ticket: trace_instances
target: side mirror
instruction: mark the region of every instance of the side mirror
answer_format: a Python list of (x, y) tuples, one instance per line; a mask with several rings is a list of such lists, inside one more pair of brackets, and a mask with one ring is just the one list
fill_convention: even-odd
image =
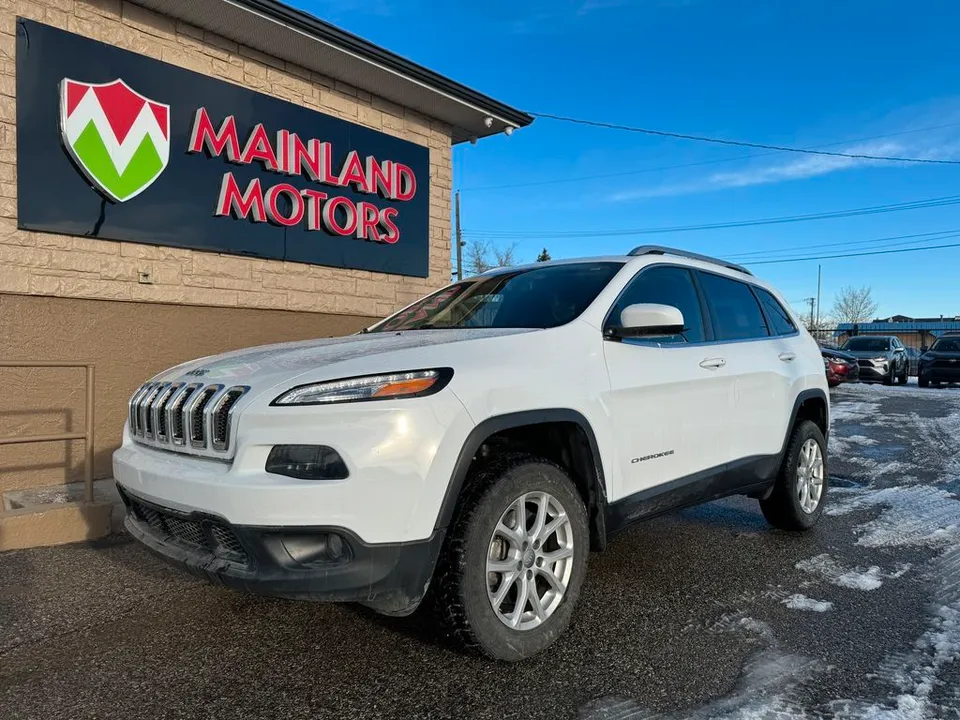
[(621, 327), (614, 329), (614, 337), (649, 337), (677, 335), (684, 330), (684, 321), (682, 313), (678, 308), (667, 305), (647, 303), (627, 306), (621, 313)]
[(929, 346), (925, 345), (922, 345), (920, 348), (920, 352), (923, 353), (925, 353), (929, 351)]

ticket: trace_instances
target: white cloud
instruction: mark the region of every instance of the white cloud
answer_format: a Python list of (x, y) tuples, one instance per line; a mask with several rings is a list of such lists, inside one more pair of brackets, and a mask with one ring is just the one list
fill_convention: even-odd
[[(855, 158), (819, 155), (803, 155), (791, 154), (788, 160), (751, 165), (744, 170), (717, 172), (690, 180), (627, 189), (610, 195), (609, 200), (616, 202), (693, 194), (808, 179), (858, 167), (871, 166), (903, 167), (893, 163)], [(954, 140), (922, 144), (900, 141), (884, 140), (826, 149), (843, 153), (879, 156), (920, 157), (935, 159), (954, 159), (960, 157), (960, 141)]]

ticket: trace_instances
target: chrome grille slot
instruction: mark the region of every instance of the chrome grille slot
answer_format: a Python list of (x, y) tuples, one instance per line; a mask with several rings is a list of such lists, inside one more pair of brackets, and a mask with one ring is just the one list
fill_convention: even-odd
[(221, 451), (226, 450), (229, 446), (229, 438), (231, 419), (231, 409), (249, 388), (244, 386), (230, 388), (223, 392), (215, 401), (210, 403), (210, 434), (212, 447), (216, 450)]
[(154, 431), (154, 435), (157, 440), (164, 442), (168, 440), (166, 406), (172, 396), (180, 388), (181, 384), (174, 384), (166, 383), (164, 387), (157, 396), (153, 403), (151, 408), (152, 426)]
[(192, 396), (201, 386), (199, 383), (183, 386), (176, 396), (171, 398), (167, 406), (167, 422), (170, 434), (170, 439), (174, 445), (185, 445), (184, 420), (184, 416), (183, 409)]
[(200, 448), (205, 448), (207, 444), (205, 416), (205, 408), (213, 397), (221, 390), (223, 386), (215, 385), (206, 387), (195, 393), (185, 412), (185, 428), (189, 435), (191, 447)]
[(137, 434), (138, 430), (138, 407), (139, 401), (142, 396), (147, 390), (150, 385), (143, 385), (135, 392), (128, 403), (129, 415), (129, 430), (131, 434)]
[(152, 438), (152, 423), (151, 414), (149, 410), (151, 404), (162, 387), (162, 383), (151, 383), (148, 387), (147, 391), (142, 395), (138, 403), (137, 409), (138, 419), (137, 434), (142, 437), (148, 438)]

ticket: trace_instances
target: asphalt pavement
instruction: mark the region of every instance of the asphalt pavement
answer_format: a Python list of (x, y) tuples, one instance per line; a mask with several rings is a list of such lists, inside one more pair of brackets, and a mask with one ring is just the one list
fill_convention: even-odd
[(123, 534), (95, 543), (0, 554), (0, 718), (94, 718), (277, 718), (580, 718), (592, 720), (740, 718), (800, 718), (960, 720), (960, 437), (960, 390), (857, 385), (835, 390), (828, 514), (814, 531), (800, 536), (768, 528), (754, 500), (734, 498), (660, 518), (624, 532), (603, 553), (591, 555), (588, 577), (572, 627), (551, 650), (531, 661), (509, 665), (463, 655), (442, 642), (429, 617), (383, 618), (357, 607), (301, 603), (256, 597), (208, 585), (161, 563)]

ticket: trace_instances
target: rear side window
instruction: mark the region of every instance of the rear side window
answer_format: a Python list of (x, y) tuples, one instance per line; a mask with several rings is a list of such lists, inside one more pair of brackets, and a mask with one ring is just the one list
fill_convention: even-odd
[(685, 268), (670, 266), (660, 266), (646, 269), (633, 279), (612, 308), (608, 321), (608, 327), (620, 327), (622, 310), (631, 304), (650, 303), (669, 305), (678, 308), (683, 316), (685, 329), (682, 334), (668, 338), (657, 338), (658, 342), (664, 343), (671, 342), (701, 342), (705, 339), (703, 319), (698, 295), (690, 271)]
[(710, 308), (715, 321), (716, 339), (722, 341), (742, 340), (766, 337), (770, 335), (758, 301), (747, 284), (722, 276), (701, 272), (700, 277), (707, 303)]
[(787, 335), (796, 332), (797, 328), (786, 310), (772, 294), (762, 288), (754, 286), (754, 290), (764, 310), (771, 327), (772, 334), (777, 335)]

